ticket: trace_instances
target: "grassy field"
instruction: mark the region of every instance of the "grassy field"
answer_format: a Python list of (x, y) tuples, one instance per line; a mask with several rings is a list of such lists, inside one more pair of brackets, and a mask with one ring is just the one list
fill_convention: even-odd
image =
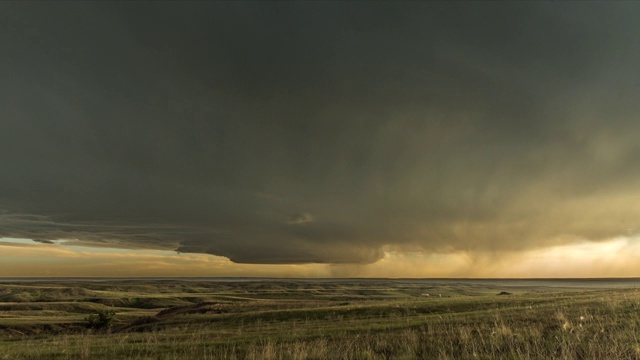
[(466, 280), (263, 280), (238, 281), (194, 280), (24, 281), (0, 282), (0, 359), (375, 359), (527, 359), (640, 359), (640, 283), (635, 280), (620, 281)]

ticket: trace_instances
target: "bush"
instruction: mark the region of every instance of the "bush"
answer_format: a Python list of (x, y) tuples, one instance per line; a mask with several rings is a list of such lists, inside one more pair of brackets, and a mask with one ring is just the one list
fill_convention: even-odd
[(87, 322), (87, 327), (94, 329), (106, 329), (111, 327), (115, 315), (115, 311), (111, 310), (99, 310), (97, 314), (92, 314), (85, 318)]

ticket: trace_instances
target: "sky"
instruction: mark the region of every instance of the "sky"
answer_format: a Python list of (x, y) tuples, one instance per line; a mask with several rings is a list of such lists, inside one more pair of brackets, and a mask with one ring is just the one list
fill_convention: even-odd
[(0, 2), (0, 276), (271, 276), (294, 277), (581, 277), (640, 276), (640, 175), (640, 2), (163, 2)]

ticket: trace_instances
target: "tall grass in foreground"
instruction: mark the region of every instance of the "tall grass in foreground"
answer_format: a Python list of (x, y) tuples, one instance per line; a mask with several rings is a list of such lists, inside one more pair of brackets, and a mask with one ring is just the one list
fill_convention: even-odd
[(171, 326), (139, 332), (116, 333), (89, 331), (78, 334), (19, 336), (0, 342), (0, 359), (281, 359), (554, 359), (640, 359), (640, 298), (623, 296), (612, 299), (601, 298), (573, 303), (565, 302), (557, 306), (520, 306), (497, 308), (476, 308), (471, 311), (458, 313), (419, 315), (401, 312), (383, 315), (376, 319), (364, 319), (343, 317), (303, 320), (296, 318), (262, 321), (224, 323), (219, 321), (175, 323)]
[[(571, 287), (554, 289), (518, 283), (506, 289), (504, 283), (472, 282), (447, 283), (381, 280), (357, 282), (262, 282), (240, 283), (186, 282), (96, 282), (24, 284), (0, 284), (0, 359), (347, 359), (640, 359), (640, 291), (630, 287), (616, 289)], [(422, 297), (427, 290), (444, 296)], [(514, 295), (496, 296), (507, 289)]]

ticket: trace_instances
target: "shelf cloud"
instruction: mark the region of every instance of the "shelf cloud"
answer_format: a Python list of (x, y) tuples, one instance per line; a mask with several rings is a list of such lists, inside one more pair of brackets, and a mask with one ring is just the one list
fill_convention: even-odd
[(296, 3), (194, 2), (133, 3), (65, 2), (37, 3), (0, 2), (0, 74), (0, 237), (27, 238), (44, 243), (65, 238), (83, 244), (131, 249), (153, 249), (219, 255), (241, 263), (304, 263), (367, 264), (383, 259), (386, 251), (513, 253), (574, 243), (597, 242), (640, 232), (640, 102), (640, 31), (640, 4), (629, 2), (462, 3), (454, 2)]

